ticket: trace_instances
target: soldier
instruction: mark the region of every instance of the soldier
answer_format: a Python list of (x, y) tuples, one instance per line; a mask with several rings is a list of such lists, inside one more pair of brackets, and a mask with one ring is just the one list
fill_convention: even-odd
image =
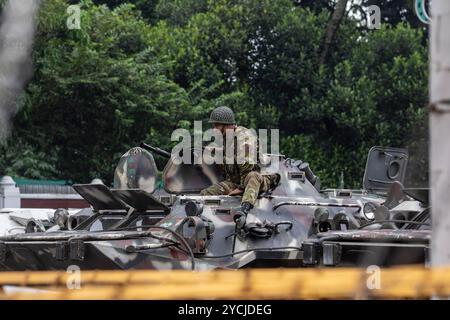
[[(234, 137), (244, 142), (238, 148), (235, 148), (234, 161), (230, 163), (219, 164), (226, 179), (201, 191), (201, 195), (242, 195), (241, 206), (234, 218), (238, 228), (242, 228), (245, 224), (247, 214), (254, 206), (259, 193), (267, 191), (278, 182), (278, 175), (262, 175), (260, 167), (256, 161), (250, 161), (249, 156), (249, 150), (253, 147), (256, 151), (256, 138), (247, 128), (236, 125), (234, 113), (230, 108), (222, 106), (215, 109), (211, 112), (209, 123), (213, 123), (214, 129), (219, 130), (225, 140), (228, 131), (232, 131)], [(238, 156), (235, 154), (240, 152), (244, 152), (245, 156), (243, 157), (244, 161), (237, 161)]]

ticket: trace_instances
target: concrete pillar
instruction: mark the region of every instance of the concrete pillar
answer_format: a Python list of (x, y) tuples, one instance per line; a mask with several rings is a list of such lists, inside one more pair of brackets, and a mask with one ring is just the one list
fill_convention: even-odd
[(4, 176), (0, 181), (0, 208), (21, 208), (21, 202), (20, 191), (13, 179), (9, 176)]
[(435, 266), (450, 265), (450, 138), (450, 24), (450, 0), (432, 0), (432, 15), (430, 39), (431, 50), (430, 61), (430, 176), (432, 218), (431, 264)]

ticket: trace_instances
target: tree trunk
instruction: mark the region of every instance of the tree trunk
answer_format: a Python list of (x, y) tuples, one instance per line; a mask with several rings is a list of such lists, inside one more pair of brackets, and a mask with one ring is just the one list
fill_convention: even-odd
[(340, 23), (345, 14), (346, 7), (348, 0), (338, 0), (335, 9), (329, 22), (326, 29), (325, 38), (320, 56), (320, 65), (324, 64), (328, 55), (331, 45), (333, 42)]

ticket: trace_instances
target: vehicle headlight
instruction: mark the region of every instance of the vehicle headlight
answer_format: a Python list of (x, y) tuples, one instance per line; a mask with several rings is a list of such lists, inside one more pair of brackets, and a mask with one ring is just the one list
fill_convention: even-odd
[(366, 219), (370, 220), (374, 220), (375, 218), (375, 212), (379, 206), (378, 204), (372, 202), (368, 202), (364, 204), (363, 209), (363, 214)]

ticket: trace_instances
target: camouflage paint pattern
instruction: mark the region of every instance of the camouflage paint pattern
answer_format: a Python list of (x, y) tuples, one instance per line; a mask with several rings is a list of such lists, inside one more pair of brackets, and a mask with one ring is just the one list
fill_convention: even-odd
[(152, 194), (155, 189), (157, 173), (157, 168), (152, 154), (145, 150), (139, 147), (135, 147), (126, 152), (121, 158), (114, 174), (114, 189), (134, 189), (136, 188), (144, 190)]

